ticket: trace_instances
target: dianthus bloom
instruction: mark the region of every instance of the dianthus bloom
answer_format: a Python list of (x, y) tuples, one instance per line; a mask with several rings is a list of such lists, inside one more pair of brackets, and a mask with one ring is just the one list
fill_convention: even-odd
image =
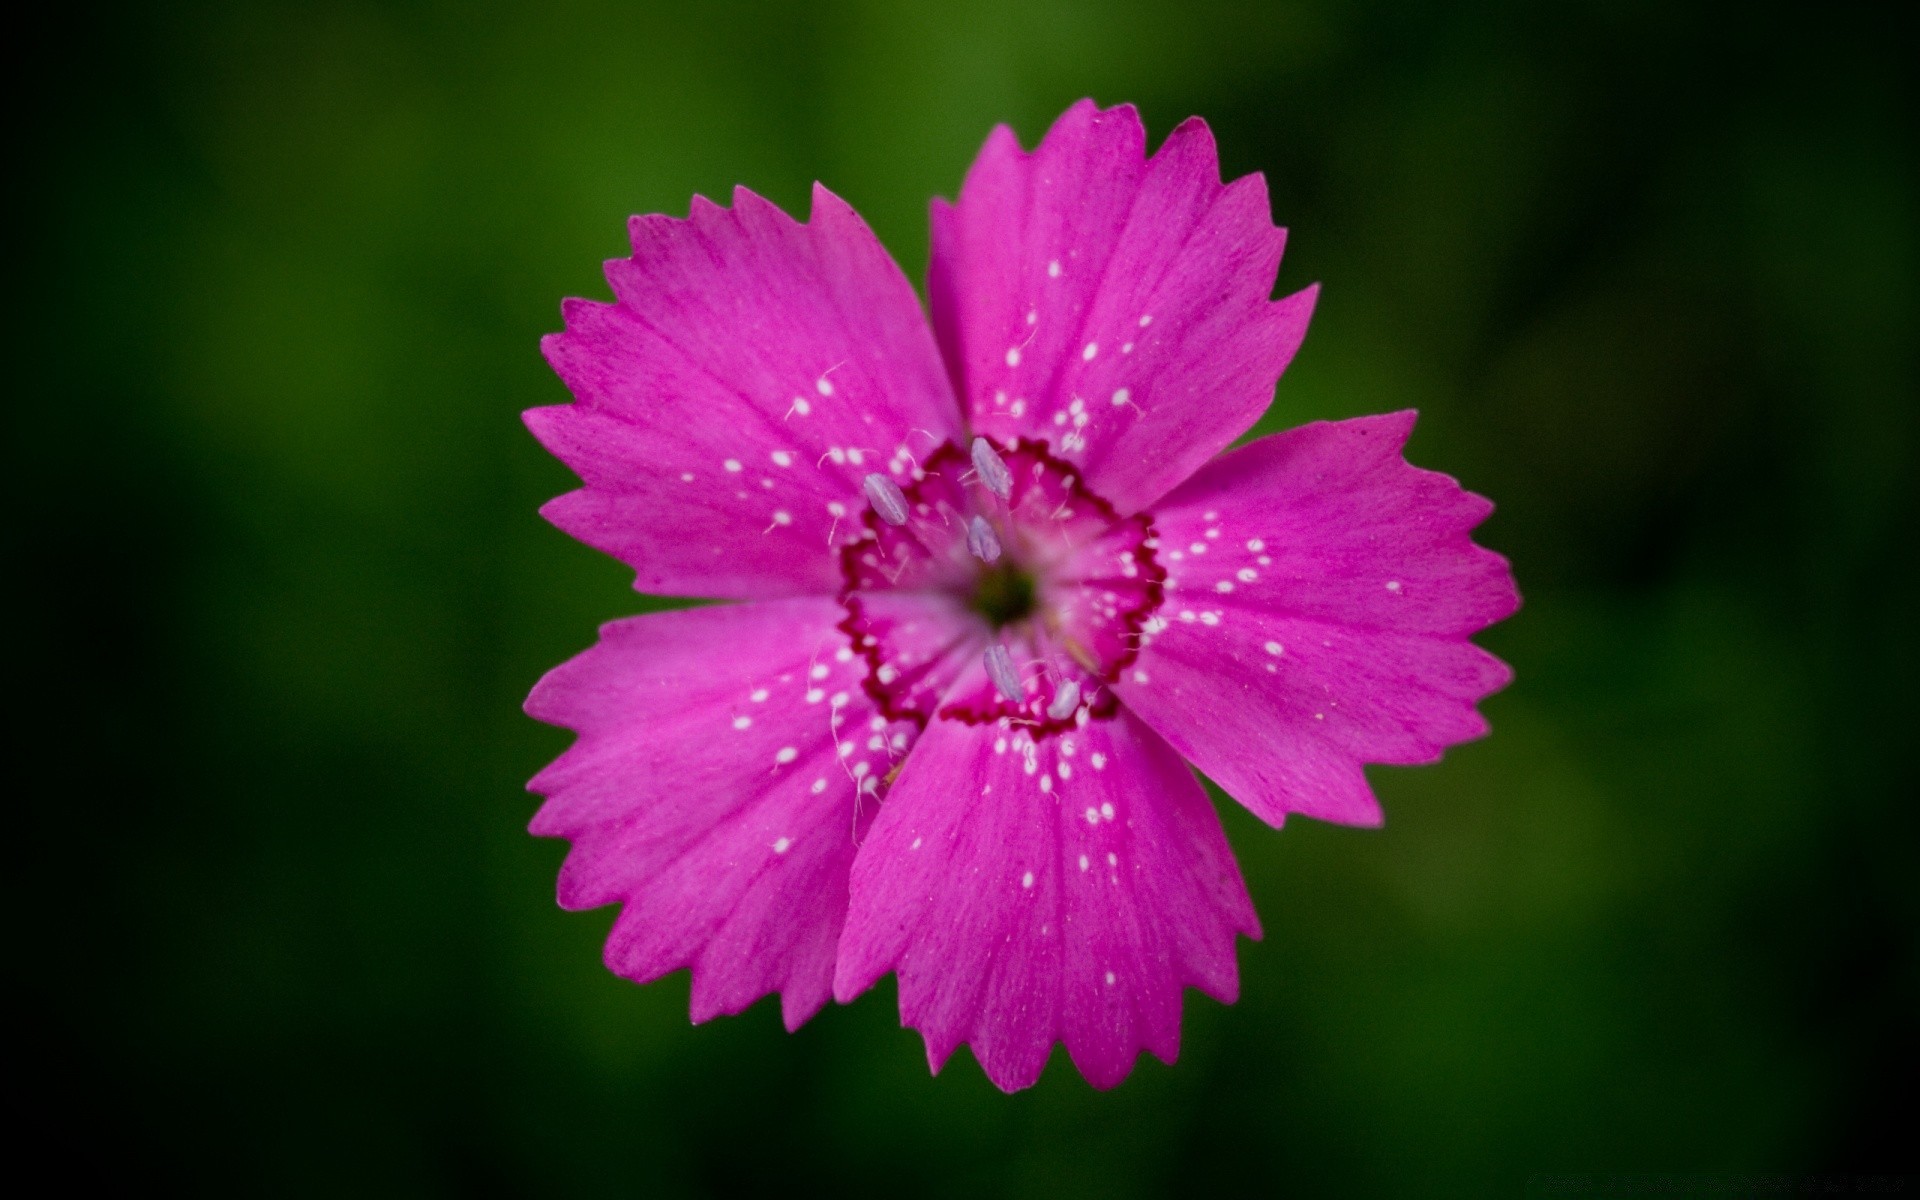
[(622, 904), (605, 949), (609, 968), (639, 982), (688, 966), (696, 1022), (778, 992), (788, 1028), (896, 973), (902, 1022), (923, 1032), (934, 1070), (964, 1041), (1000, 1088), (1032, 1085), (1057, 1041), (1095, 1087), (1119, 1083), (1142, 1050), (1175, 1058), (1183, 988), (1236, 998), (1235, 934), (1259, 937), (1258, 921), (1195, 765), (1272, 826), (1291, 812), (1361, 826), (1382, 820), (1361, 764), (1427, 762), (1486, 728), (1474, 705), (1511, 676), (1468, 638), (1518, 604), (1506, 561), (1469, 540), (1491, 505), (1400, 457), (1413, 413), (1313, 424), (1221, 453), (1260, 416), (1305, 333), (1315, 290), (1270, 300), (1283, 246), (1259, 175), (1222, 185), (1208, 127), (1190, 119), (1149, 159), (1136, 112), (1078, 103), (1029, 155), (1004, 126), (990, 136), (954, 204), (933, 202), (928, 322), (909, 283), (853, 210), (822, 187), (804, 225), (742, 188), (729, 210), (695, 197), (689, 218), (634, 217), (631, 257), (606, 264), (615, 302), (570, 301), (544, 352), (576, 400), (525, 414), (530, 428), (585, 484), (542, 509), (557, 527), (635, 567), (641, 591), (744, 601), (620, 620), (532, 691), (528, 713), (580, 735), (530, 786), (547, 798), (531, 830), (573, 841), (557, 889), (567, 909)]

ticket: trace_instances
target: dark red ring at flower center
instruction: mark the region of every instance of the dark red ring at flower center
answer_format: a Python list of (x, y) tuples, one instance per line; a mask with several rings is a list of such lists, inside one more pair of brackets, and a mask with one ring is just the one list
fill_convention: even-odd
[[(908, 521), (896, 526), (867, 509), (860, 517), (866, 534), (840, 550), (846, 616), (839, 624), (867, 665), (864, 688), (887, 717), (924, 726), (934, 714), (978, 725), (1005, 719), (1039, 736), (1066, 731), (1118, 710), (1110, 685), (1137, 656), (1142, 628), (1162, 603), (1165, 573), (1153, 556), (1154, 527), (1146, 514), (1124, 517), (1087, 487), (1076, 468), (1052, 454), (1045, 444), (1023, 441), (996, 447), (1014, 480), (1010, 495), (1001, 500), (982, 484), (968, 455), (952, 443), (941, 444), (920, 464), (893, 473), (907, 504)], [(1037, 685), (1018, 703), (990, 685), (954, 687), (996, 642), (1006, 645)], [(968, 551), (967, 525), (978, 515), (993, 523), (1006, 557), (991, 566)], [(995, 608), (999, 600), (981, 590), (1012, 575), (1031, 583), (1031, 611)]]

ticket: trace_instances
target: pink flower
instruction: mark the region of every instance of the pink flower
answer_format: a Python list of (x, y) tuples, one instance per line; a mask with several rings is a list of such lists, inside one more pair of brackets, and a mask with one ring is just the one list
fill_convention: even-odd
[(742, 188), (729, 211), (696, 196), (689, 218), (634, 217), (631, 257), (606, 264), (613, 304), (570, 300), (544, 351), (576, 402), (526, 413), (531, 431), (585, 483), (542, 509), (554, 525), (635, 567), (640, 591), (745, 601), (614, 621), (595, 646), (541, 679), (526, 710), (580, 737), (529, 785), (547, 798), (531, 831), (573, 841), (557, 889), (564, 908), (624, 905), (605, 947), (610, 969), (640, 982), (689, 966), (696, 1022), (779, 992), (788, 1028), (896, 973), (902, 1022), (923, 1032), (934, 1070), (964, 1041), (1003, 1090), (1032, 1085), (1057, 1041), (1095, 1087), (1116, 1085), (1143, 1049), (1173, 1061), (1185, 986), (1231, 1003), (1238, 992), (1234, 937), (1260, 928), (1213, 809), (1187, 761), (1275, 827), (1291, 812), (1358, 826), (1381, 822), (1362, 763), (1422, 763), (1487, 730), (1474, 705), (1511, 678), (1506, 666), (1466, 640), (1519, 602), (1506, 561), (1469, 540), (1490, 503), (1401, 459), (1412, 412), (1309, 425), (1220, 454), (1260, 416), (1305, 333), (1315, 289), (1270, 301), (1283, 245), (1259, 175), (1222, 185), (1208, 127), (1190, 119), (1149, 159), (1136, 112), (1078, 103), (1029, 155), (1004, 126), (990, 136), (954, 205), (934, 201), (930, 326), (909, 283), (851, 208), (819, 186), (806, 225)]

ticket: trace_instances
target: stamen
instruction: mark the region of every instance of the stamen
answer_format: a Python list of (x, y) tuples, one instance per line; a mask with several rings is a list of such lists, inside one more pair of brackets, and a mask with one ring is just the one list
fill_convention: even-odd
[(1026, 700), (1024, 685), (1007, 649), (1003, 644), (996, 643), (984, 653), (984, 666), (997, 691), (1008, 701), (1015, 704), (1022, 704)]
[(986, 563), (993, 563), (1000, 557), (1002, 548), (994, 528), (982, 517), (977, 515), (972, 518), (967, 531), (967, 540), (968, 548), (974, 556)]
[(1069, 679), (1063, 682), (1056, 691), (1054, 698), (1046, 710), (1049, 717), (1056, 720), (1064, 719), (1078, 707), (1081, 695), (1081, 687), (1077, 681)]
[(1012, 479), (1011, 472), (995, 449), (982, 437), (977, 437), (972, 441), (971, 452), (972, 462), (981, 482), (990, 492), (1004, 501), (1010, 498)]
[(907, 523), (909, 515), (905, 496), (899, 487), (884, 475), (879, 473), (870, 473), (864, 479), (863, 486), (872, 507), (882, 520), (893, 526), (902, 526)]

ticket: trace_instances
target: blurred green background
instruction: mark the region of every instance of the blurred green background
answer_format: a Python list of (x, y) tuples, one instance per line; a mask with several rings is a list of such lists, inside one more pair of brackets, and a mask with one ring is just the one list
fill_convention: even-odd
[[(1907, 745), (1913, 739), (1917, 49), (1900, 5), (1000, 3), (763, 5), (188, 3), (43, 13), (19, 34), (17, 258), (11, 608), (23, 650), (15, 982), (27, 1005), (17, 1085), (70, 1176), (187, 1184), (199, 1191), (694, 1195), (779, 1187), (1112, 1197), (1210, 1189), (1321, 1195), (1517, 1195), (1535, 1173), (1910, 1169), (1920, 911)], [(816, 177), (853, 202), (917, 281), (925, 266), (927, 197), (951, 193), (991, 125), (1006, 120), (1030, 143), (1078, 96), (1139, 103), (1155, 140), (1193, 112), (1213, 123), (1229, 174), (1264, 171), (1291, 241), (1280, 287), (1325, 286), (1312, 331), (1263, 428), (1417, 405), (1411, 455), (1498, 501), (1481, 539), (1513, 558), (1527, 606), (1482, 641), (1517, 667), (1518, 683), (1485, 706), (1497, 733), (1428, 769), (1373, 771), (1390, 818), (1376, 833), (1295, 822), (1278, 834), (1223, 806), (1268, 937), (1242, 947), (1243, 999), (1231, 1008), (1190, 996), (1182, 1061), (1093, 1094), (1058, 1055), (1040, 1087), (1004, 1098), (964, 1053), (929, 1079), (917, 1034), (898, 1029), (891, 983), (787, 1036), (772, 1005), (691, 1029), (684, 975), (638, 989), (599, 965), (611, 911), (564, 915), (551, 898), (563, 845), (529, 838), (526, 779), (568, 740), (519, 714), (527, 687), (614, 617), (643, 609), (626, 569), (546, 527), (534, 510), (572, 480), (521, 428), (519, 410), (565, 398), (536, 351), (566, 295), (604, 296), (599, 260), (624, 253), (624, 219), (746, 184), (799, 212)]]

